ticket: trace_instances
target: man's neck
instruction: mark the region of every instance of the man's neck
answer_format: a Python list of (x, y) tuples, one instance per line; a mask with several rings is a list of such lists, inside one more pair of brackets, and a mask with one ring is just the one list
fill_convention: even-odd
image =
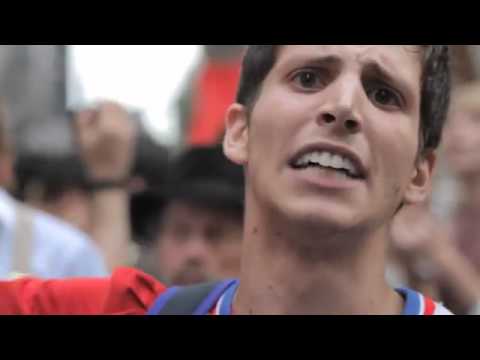
[[(234, 312), (238, 314), (277, 314), (281, 315), (296, 314), (300, 315), (317, 314), (323, 315), (374, 314), (401, 314), (403, 306), (403, 301), (400, 295), (388, 287), (385, 280), (385, 248), (387, 241), (383, 231), (379, 231), (375, 236), (365, 239), (346, 234), (336, 238), (322, 238), (310, 239), (314, 246), (308, 247), (308, 239), (302, 238), (301, 227), (291, 234), (297, 234), (295, 238), (285, 233), (280, 234), (277, 227), (266, 226), (260, 221), (246, 218), (244, 259), (239, 290), (234, 305)], [(349, 246), (356, 249), (352, 253), (338, 249)], [(337, 242), (336, 248), (326, 248)]]

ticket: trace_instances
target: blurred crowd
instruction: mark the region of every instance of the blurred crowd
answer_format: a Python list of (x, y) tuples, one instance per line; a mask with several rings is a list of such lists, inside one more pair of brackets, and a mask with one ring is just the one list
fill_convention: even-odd
[[(33, 151), (18, 153), (9, 131), (11, 119), (7, 103), (1, 105), (0, 124), (0, 278), (13, 278), (27, 274), (48, 278), (63, 278), (106, 275), (118, 267), (134, 266), (154, 276), (167, 284), (186, 285), (217, 279), (238, 277), (240, 270), (244, 188), (243, 169), (226, 160), (221, 147), (225, 111), (235, 98), (244, 45), (206, 45), (201, 60), (191, 73), (177, 104), (182, 138), (177, 147), (171, 148), (159, 144), (122, 104), (105, 102), (65, 115), (65, 122), (70, 123), (76, 146), (74, 153), (54, 156)], [(391, 229), (390, 259), (386, 277), (394, 287), (408, 286), (421, 291), (443, 303), (458, 314), (480, 314), (480, 201), (480, 102), (480, 83), (470, 82), (456, 86), (442, 149), (437, 161), (441, 166), (431, 201), (420, 207), (405, 207), (399, 210)], [(437, 201), (445, 198), (445, 191), (455, 193), (454, 202)], [(442, 186), (448, 178), (455, 188)]]

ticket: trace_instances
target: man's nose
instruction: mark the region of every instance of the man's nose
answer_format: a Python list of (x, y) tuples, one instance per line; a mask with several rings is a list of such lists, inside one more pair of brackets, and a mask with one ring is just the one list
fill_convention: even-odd
[(342, 131), (346, 131), (350, 133), (361, 131), (363, 123), (359, 108), (363, 91), (363, 87), (360, 80), (356, 80), (350, 77), (344, 79), (340, 79), (326, 92), (321, 96), (326, 96), (327, 100), (319, 110), (317, 120), (320, 126), (328, 125)]

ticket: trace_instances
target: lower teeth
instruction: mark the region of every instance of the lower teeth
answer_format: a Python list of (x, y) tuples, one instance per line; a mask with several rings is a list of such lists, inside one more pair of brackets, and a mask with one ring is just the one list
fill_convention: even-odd
[(343, 179), (351, 179), (352, 177), (348, 175), (345, 171), (337, 170), (332, 168), (328, 168), (316, 166), (314, 168), (319, 170), (323, 172), (326, 175), (337, 177)]

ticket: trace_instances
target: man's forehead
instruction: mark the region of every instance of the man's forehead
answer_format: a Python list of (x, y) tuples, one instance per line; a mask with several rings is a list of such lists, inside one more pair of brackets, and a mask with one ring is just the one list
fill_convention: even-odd
[(347, 57), (361, 61), (367, 59), (378, 59), (387, 63), (398, 62), (419, 62), (421, 52), (418, 45), (285, 45), (280, 48), (278, 54), (278, 58), (294, 56), (334, 56), (342, 58)]
[(277, 64), (288, 63), (294, 63), (298, 61), (308, 60), (318, 58), (330, 58), (362, 64), (375, 63), (394, 72), (401, 71), (410, 70), (410, 72), (421, 72), (421, 53), (420, 48), (416, 45), (285, 45), (280, 48), (277, 55)]

